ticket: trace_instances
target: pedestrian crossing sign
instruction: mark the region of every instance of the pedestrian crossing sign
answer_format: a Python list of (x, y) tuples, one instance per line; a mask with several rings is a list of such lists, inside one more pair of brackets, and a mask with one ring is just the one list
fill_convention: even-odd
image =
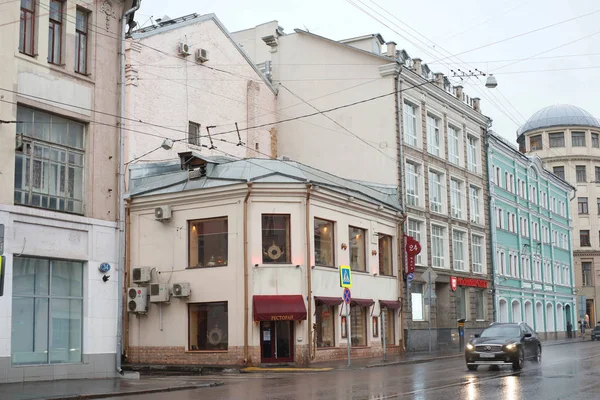
[(350, 266), (340, 266), (340, 286), (343, 288), (351, 288), (352, 286), (352, 275)]

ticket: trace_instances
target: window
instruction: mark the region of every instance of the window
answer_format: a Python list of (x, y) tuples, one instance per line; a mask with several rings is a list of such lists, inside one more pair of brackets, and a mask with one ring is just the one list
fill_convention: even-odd
[(200, 136), (200, 125), (196, 123), (189, 121), (188, 126), (188, 143), (194, 145), (199, 146), (201, 145)]
[(547, 136), (549, 136), (549, 147), (552, 148), (565, 147), (564, 135), (563, 131), (558, 133), (551, 133)]
[(262, 214), (262, 241), (263, 263), (269, 263), (288, 264), (291, 262), (290, 227), (290, 215)]
[(441, 173), (430, 171), (429, 174), (429, 193), (430, 207), (431, 211), (441, 213), (442, 211), (442, 184), (443, 176)]
[(588, 198), (586, 197), (578, 197), (578, 213), (581, 214), (588, 214)]
[(424, 321), (428, 320), (428, 315), (427, 311), (429, 306), (425, 305), (423, 292), (424, 290), (424, 284), (420, 283), (413, 282), (411, 286), (410, 293), (411, 298), (412, 318), (413, 321)]
[(518, 277), (517, 269), (518, 271), (518, 255), (515, 253), (510, 252), (512, 253), (509, 253), (509, 271), (507, 271), (507, 275), (514, 277)]
[(525, 199), (526, 197), (527, 199), (526, 187), (526, 183), (525, 181), (521, 181), (521, 197)]
[(362, 229), (349, 226), (349, 237), (350, 263), (351, 269), (357, 271), (366, 271), (366, 265), (365, 261), (366, 255), (366, 243), (365, 241), (366, 231)]
[(480, 199), (480, 189), (471, 185), (469, 188), (470, 204), (470, 219), (472, 223), (480, 224), (481, 222), (480, 203), (479, 205)]
[(555, 230), (553, 230), (552, 233), (553, 234), (552, 241), (553, 246), (558, 246), (558, 232)]
[[(395, 345), (395, 314), (394, 310), (387, 310), (385, 313), (385, 334), (386, 344), (389, 346)], [(382, 312), (382, 322), (384, 317)]]
[(448, 125), (448, 142), (449, 162), (456, 165), (460, 165), (460, 155), (459, 151), (460, 148), (459, 129)]
[(553, 167), (553, 173), (560, 178), (564, 180), (565, 178), (565, 173), (564, 166), (557, 166)]
[(11, 356), (13, 365), (38, 364), (76, 363), (82, 362), (83, 313), (83, 263), (70, 261), (19, 257), (14, 257), (13, 274)]
[(483, 237), (476, 235), (472, 235), (472, 255), (473, 273), (483, 273)]
[(88, 30), (88, 21), (89, 13), (77, 7), (76, 16), (75, 50), (75, 72), (83, 74), (87, 74), (87, 68)]
[(484, 302), (485, 295), (485, 290), (481, 289), (479, 289), (475, 291), (475, 296), (476, 316), (476, 320), (485, 320), (485, 300)]
[(576, 182), (586, 182), (587, 178), (586, 177), (586, 166), (584, 165), (576, 165)]
[(456, 311), (457, 319), (467, 319), (467, 304), (468, 288), (458, 286), (456, 290)]
[(545, 264), (544, 277), (544, 281), (547, 283), (551, 283), (552, 281), (552, 267), (550, 262), (546, 262)]
[(514, 176), (513, 174), (509, 174), (507, 175), (506, 184), (506, 188), (509, 192), (514, 193), (515, 193), (514, 182)]
[(445, 257), (445, 243), (444, 245), (445, 228), (437, 225), (432, 225), (431, 228), (432, 259), (432, 264), (434, 267), (443, 268), (445, 267), (444, 259)]
[(563, 284), (562, 279), (561, 267), (560, 264), (556, 263), (554, 267), (554, 283), (557, 284)]
[(582, 262), (582, 286), (593, 286), (592, 277), (592, 263), (590, 262)]
[[(420, 243), (421, 242), (423, 223), (415, 220), (409, 219), (408, 222), (408, 235), (412, 237)], [(423, 265), (422, 259), (423, 251), (415, 257), (415, 264)]]
[(61, 48), (62, 36), (63, 2), (56, 0), (50, 0), (49, 25), (48, 48), (48, 62), (59, 65), (61, 62)]
[(533, 221), (531, 223), (532, 238), (535, 240), (539, 240), (539, 236), (538, 223)]
[(350, 318), (350, 325), (351, 346), (367, 346), (367, 315), (366, 308), (358, 305), (354, 305), (351, 307)]
[(316, 325), (317, 347), (322, 348), (331, 347), (335, 346), (335, 320), (336, 315), (334, 306), (330, 306), (322, 303), (316, 304)]
[(316, 218), (314, 220), (314, 249), (315, 265), (333, 267), (335, 266), (334, 257), (334, 222)]
[(429, 153), (434, 155), (440, 157), (441, 151), (440, 152), (441, 144), (441, 139), (439, 125), (439, 119), (436, 118), (430, 115), (427, 115), (427, 131), (428, 149)]
[(219, 218), (190, 221), (188, 225), (190, 235), (189, 240), (189, 268), (201, 267), (228, 266), (228, 221), (226, 217)]
[(540, 281), (541, 283), (541, 260), (537, 259), (535, 260), (534, 261), (534, 280), (536, 281)]
[(542, 150), (542, 137), (541, 135), (538, 135), (530, 137), (530, 151), (541, 150)]
[(212, 302), (210, 303), (188, 303), (189, 333), (189, 351), (205, 350), (228, 350), (228, 302)]
[(526, 255), (521, 257), (521, 261), (522, 275), (523, 279), (527, 280), (531, 280), (531, 275), (530, 260), (529, 256)]
[(496, 217), (496, 227), (502, 229), (504, 228), (504, 217), (503, 210), (499, 208), (496, 208), (496, 213), (495, 211)]
[(381, 235), (380, 233), (378, 241), (379, 270), (379, 274), (387, 276), (393, 276), (392, 259), (392, 240), (391, 236), (387, 235)]
[(571, 133), (572, 141), (572, 147), (585, 147), (585, 132), (573, 132)]
[(453, 266), (455, 271), (465, 271), (465, 252), (464, 247), (465, 243), (464, 239), (465, 235), (462, 231), (453, 230)]
[(498, 166), (494, 167), (495, 172), (494, 177), (495, 175), (495, 184), (498, 186), (502, 186), (501, 174), (501, 170)]
[(580, 246), (587, 247), (591, 246), (590, 239), (590, 231), (588, 230), (580, 230)]
[(564, 285), (570, 285), (570, 271), (569, 266), (565, 265), (563, 265), (562, 270), (563, 277), (562, 280)]
[(591, 137), (592, 147), (597, 148), (599, 148), (600, 147), (599, 134), (597, 133), (591, 133)]
[(506, 268), (506, 261), (505, 254), (504, 250), (497, 250), (497, 258), (499, 261), (499, 269), (498, 273), (501, 274), (505, 274)]
[(595, 167), (595, 183), (600, 183), (600, 167)]
[(407, 201), (408, 205), (415, 206), (420, 206), (419, 174), (419, 166), (413, 163), (407, 162), (406, 165), (406, 187)]
[(36, 0), (21, 0), (20, 15), (19, 47), (19, 52), (30, 56), (34, 56), (35, 46), (35, 10)]
[(533, 204), (538, 204), (537, 191), (535, 186), (531, 185), (530, 186), (530, 196), (529, 198), (530, 202), (535, 203)]
[(23, 135), (23, 145), (21, 150), (16, 151), (15, 160), (15, 187), (14, 198), (15, 204), (26, 205), (79, 214), (83, 214), (84, 152), (84, 125), (77, 122), (20, 106), (17, 109), (17, 119), (23, 123), (17, 124), (17, 133)]
[(597, 198), (597, 212), (599, 216), (600, 214), (600, 198)]
[(462, 182), (454, 179), (450, 179), (451, 193), (451, 217), (456, 218), (463, 219), (462, 191)]
[(408, 103), (404, 103), (403, 107), (404, 109), (404, 139), (406, 143), (412, 146), (418, 146), (417, 129), (417, 107), (414, 106)]
[(467, 149), (468, 165), (468, 170), (477, 173), (478, 171), (478, 155), (479, 141), (475, 136), (468, 135)]

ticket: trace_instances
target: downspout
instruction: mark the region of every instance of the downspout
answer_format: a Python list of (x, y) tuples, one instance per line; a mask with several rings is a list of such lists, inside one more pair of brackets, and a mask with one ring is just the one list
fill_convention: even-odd
[(121, 374), (122, 341), (123, 297), (124, 270), (125, 264), (124, 256), (125, 250), (125, 202), (124, 198), (125, 194), (125, 132), (124, 128), (125, 118), (125, 99), (126, 95), (125, 88), (125, 67), (126, 61), (125, 54), (127, 27), (127, 18), (140, 8), (141, 0), (136, 0), (135, 5), (124, 13), (121, 22), (121, 26), (120, 65), (120, 101), (119, 144), (120, 148), (119, 167), (119, 216), (118, 223), (119, 235), (118, 258), (118, 277), (117, 322), (116, 359), (116, 370)]
[(248, 327), (249, 321), (249, 276), (248, 253), (248, 200), (251, 194), (252, 188), (252, 183), (248, 183), (248, 190), (244, 200), (243, 211), (243, 245), (244, 267), (244, 364), (248, 364), (249, 360), (249, 331)]
[(493, 322), (497, 322), (497, 298), (498, 296), (496, 286), (496, 270), (495, 272), (497, 261), (494, 249), (494, 245), (496, 242), (496, 233), (495, 229), (493, 204), (494, 204), (491, 188), (490, 178), (492, 175), (490, 159), (491, 158), (490, 154), (489, 131), (486, 129), (485, 142), (486, 156), (487, 176), (488, 206), (490, 234), (489, 247), (492, 268), (491, 272), (493, 307)]
[[(125, 231), (126, 237), (125, 246), (125, 262), (124, 281), (126, 285), (129, 280), (130, 273), (131, 267), (131, 233), (130, 229), (131, 223), (130, 209), (131, 205), (131, 199), (126, 199), (127, 206), (126, 208)], [(127, 314), (127, 302), (124, 300), (122, 309), (123, 307), (124, 316), (123, 320), (124, 324), (124, 356), (125, 360), (128, 360), (129, 350), (129, 330), (130, 326), (129, 322), (129, 318)]]
[(307, 305), (308, 313), (307, 317), (308, 343), (308, 347), (309, 359), (312, 360), (316, 357), (316, 349), (312, 345), (312, 328), (313, 330), (312, 321), (312, 284), (311, 267), (312, 269), (311, 260), (311, 247), (310, 242), (311, 238), (310, 219), (310, 198), (312, 185), (307, 183), (306, 188), (305, 219), (306, 224), (305, 228), (306, 234), (306, 264), (307, 286)]

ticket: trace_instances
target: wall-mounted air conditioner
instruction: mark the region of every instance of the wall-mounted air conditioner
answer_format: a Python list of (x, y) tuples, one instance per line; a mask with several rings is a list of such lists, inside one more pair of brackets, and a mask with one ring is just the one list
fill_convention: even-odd
[(151, 283), (150, 286), (150, 302), (154, 303), (167, 302), (170, 300), (170, 286), (165, 283)]
[(172, 289), (173, 298), (174, 297), (188, 297), (192, 294), (191, 293), (190, 283), (185, 282), (183, 283), (177, 283), (173, 284)]
[(163, 206), (155, 207), (154, 211), (155, 219), (159, 221), (163, 221), (168, 220), (171, 218), (172, 211), (171, 213), (171, 207), (167, 205)]
[(184, 42), (181, 42), (179, 45), (179, 54), (184, 56), (188, 56), (192, 53), (190, 53), (190, 49), (188, 44)]
[(127, 304), (128, 312), (133, 313), (147, 313), (148, 309), (148, 289), (145, 287), (129, 287), (127, 293), (127, 298), (128, 302)]
[(147, 283), (151, 281), (152, 269), (151, 267), (140, 267), (136, 268), (132, 268), (132, 282), (138, 284), (143, 284)]
[(203, 63), (209, 60), (208, 51), (205, 49), (200, 48), (196, 50), (195, 57), (196, 61)]

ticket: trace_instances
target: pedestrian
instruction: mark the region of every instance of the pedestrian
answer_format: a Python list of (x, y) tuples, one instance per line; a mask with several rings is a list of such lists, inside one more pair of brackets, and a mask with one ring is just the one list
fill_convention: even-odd
[(585, 317), (585, 327), (586, 329), (589, 328), (589, 314), (586, 314)]
[(570, 338), (572, 337), (572, 325), (570, 321), (567, 321), (566, 327), (567, 331), (567, 337)]

